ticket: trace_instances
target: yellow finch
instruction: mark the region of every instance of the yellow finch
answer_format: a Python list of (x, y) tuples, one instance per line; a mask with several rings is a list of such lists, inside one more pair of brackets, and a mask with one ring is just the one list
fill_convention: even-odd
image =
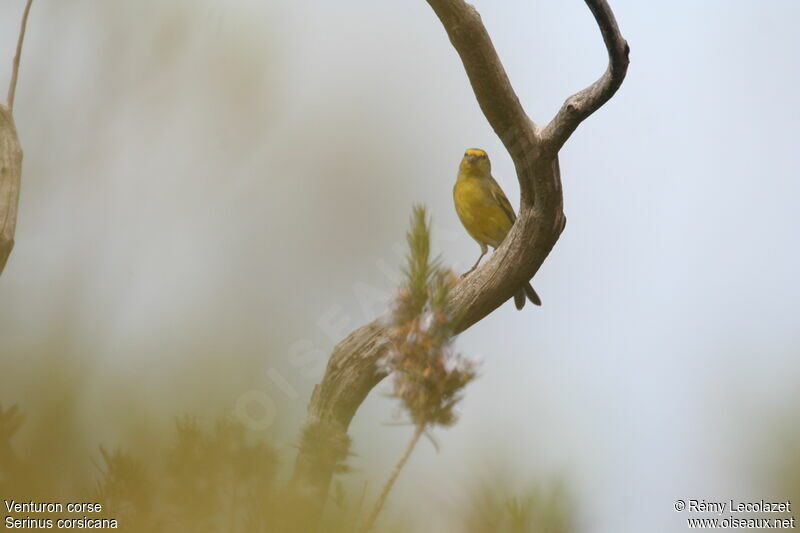
[[(453, 194), (457, 214), (470, 236), (477, 241), (481, 248), (481, 254), (475, 264), (468, 273), (473, 271), (478, 265), (490, 246), (495, 249), (502, 243), (516, 219), (512, 206), (501, 188), (491, 175), (491, 167), (487, 152), (475, 148), (466, 150), (461, 162)], [(518, 310), (523, 308), (526, 296), (534, 305), (541, 305), (541, 300), (529, 283), (525, 283), (513, 297)]]

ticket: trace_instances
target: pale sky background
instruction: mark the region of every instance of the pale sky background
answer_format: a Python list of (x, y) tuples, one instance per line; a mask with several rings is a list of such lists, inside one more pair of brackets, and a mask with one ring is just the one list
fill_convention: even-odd
[[(245, 392), (259, 389), (277, 408), (275, 423), (290, 444), (319, 369), (298, 365), (298, 354), (327, 354), (343, 333), (373, 317), (383, 306), (375, 295), (393, 290), (386, 268), (397, 270), (412, 203), (424, 202), (434, 218), (436, 245), (446, 263), (463, 270), (474, 261), (479, 247), (463, 232), (452, 207), (451, 188), (463, 148), (487, 148), (499, 182), (518, 206), (518, 189), (511, 162), (481, 114), (455, 52), (426, 2), (187, 1), (37, 2), (32, 11), (15, 111), (25, 158), (16, 248), (0, 281), (0, 357), (9, 371), (0, 375), (1, 402), (22, 402), (37, 365), (30, 354), (50, 336), (70, 338), (66, 352), (93, 361), (80, 389), (88, 418), (114, 439), (114, 422), (104, 418), (104, 396), (125, 382), (138, 403), (171, 416), (212, 401), (151, 391), (204, 383), (219, 409), (231, 409)], [(394, 509), (414, 509), (424, 531), (446, 531), (447, 506), (463, 497), (463, 484), (494, 464), (510, 464), (521, 482), (565, 479), (574, 493), (582, 532), (683, 531), (686, 515), (672, 510), (675, 499), (781, 499), (768, 488), (758, 458), (776, 445), (765, 431), (796, 407), (800, 331), (798, 317), (800, 157), (796, 142), (800, 2), (792, 1), (611, 1), (631, 53), (629, 75), (616, 97), (580, 127), (560, 154), (568, 227), (533, 282), (545, 305), (517, 312), (510, 302), (460, 337), (460, 350), (483, 361), (480, 379), (470, 386), (456, 427), (436, 432), (441, 451), (423, 441), (400, 479)], [(594, 81), (604, 70), (607, 56), (591, 13), (580, 0), (491, 1), (475, 1), (523, 105), (539, 124), (549, 120), (567, 96)], [(369, 399), (353, 421), (354, 462), (380, 482), (406, 443), (410, 428), (389, 426), (396, 408), (384, 383)], [(0, 67), (10, 65), (22, 1), (0, 4)]]

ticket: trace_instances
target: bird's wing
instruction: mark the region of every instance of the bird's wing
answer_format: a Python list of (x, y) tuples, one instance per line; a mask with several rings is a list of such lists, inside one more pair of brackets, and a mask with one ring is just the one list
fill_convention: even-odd
[(490, 189), (494, 198), (501, 207), (512, 223), (516, 220), (516, 216), (512, 207), (509, 201), (501, 188), (494, 178), (490, 176)]

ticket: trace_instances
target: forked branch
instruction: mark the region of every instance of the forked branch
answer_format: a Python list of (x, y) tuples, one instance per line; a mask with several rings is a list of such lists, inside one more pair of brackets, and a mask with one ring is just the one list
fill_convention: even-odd
[[(521, 190), (520, 212), (516, 222), (500, 247), (480, 266), (450, 291), (450, 308), (463, 317), (456, 334), (481, 320), (512, 296), (522, 283), (530, 280), (542, 265), (564, 228), (565, 222), (562, 207), (562, 192), (557, 154), (560, 148), (580, 123), (606, 102), (620, 86), (627, 70), (628, 47), (620, 33), (612, 12), (605, 0), (585, 0), (600, 27), (610, 60), (606, 73), (590, 87), (569, 98), (552, 122), (542, 130), (533, 123), (522, 108), (477, 11), (463, 0), (427, 0), (440, 20), (461, 59), (479, 104), (490, 125), (502, 141), (514, 162)], [(319, 451), (336, 448), (334, 444), (347, 441), (346, 433), (353, 416), (368, 394), (385, 376), (376, 364), (387, 352), (387, 337), (385, 327), (380, 321), (375, 321), (354, 331), (335, 347), (321, 383), (315, 387), (309, 406), (304, 434), (325, 435), (324, 442), (301, 441), (292, 484), (308, 501), (306, 518), (309, 522), (300, 530), (311, 531), (325, 499), (330, 481), (336, 467), (333, 454)]]

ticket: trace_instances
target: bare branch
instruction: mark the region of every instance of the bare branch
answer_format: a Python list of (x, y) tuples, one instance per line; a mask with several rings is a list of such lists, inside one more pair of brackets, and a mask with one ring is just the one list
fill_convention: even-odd
[(613, 13), (606, 0), (585, 0), (592, 12), (601, 31), (604, 42), (608, 52), (609, 62), (607, 69), (600, 79), (585, 89), (569, 97), (551, 122), (547, 125), (542, 134), (542, 139), (549, 152), (557, 153), (579, 124), (607, 102), (620, 87), (626, 75), (629, 62), (629, 46), (622, 36)]
[(13, 62), (11, 78), (8, 95), (7, 105), (0, 104), (0, 273), (1, 275), (14, 245), (14, 239), (20, 190), (22, 153), (13, 118), (13, 107), (23, 42), (32, 0), (27, 0), (24, 10), (20, 28), (15, 56)]
[(0, 274), (2, 274), (7, 260), (13, 248), (20, 189), (22, 154), (16, 130), (11, 112), (6, 106), (0, 104)]
[(13, 108), (19, 69), (22, 49), (27, 23), (28, 17), (32, 3), (32, 0), (27, 0), (24, 10), (19, 33), (15, 57), (14, 56), (13, 62), (12, 71), (7, 100), (7, 106), (10, 111), (13, 112)]
[(513, 89), (502, 64), (498, 57), (489, 35), (476, 9), (462, 0), (427, 0), (440, 20), (461, 59), (481, 109), (495, 132), (511, 155), (521, 155), (532, 149), (536, 141), (535, 126), (526, 114)]
[[(586, 0), (600, 24), (612, 61), (608, 72), (595, 85), (568, 100), (567, 111), (562, 110), (549, 127), (550, 137), (543, 136), (523, 110), (477, 12), (463, 0), (427, 0), (439, 18), (462, 61), (481, 109), (509, 152), (515, 165), (521, 191), (520, 212), (516, 222), (499, 248), (486, 261), (451, 290), (449, 307), (463, 317), (458, 329), (462, 331), (481, 320), (507, 300), (538, 271), (564, 229), (565, 223), (557, 150), (579, 123), (611, 97), (621, 83), (627, 64), (627, 45), (621, 38), (612, 14), (605, 0)], [(385, 376), (377, 364), (387, 351), (387, 333), (381, 321), (375, 321), (354, 331), (334, 348), (322, 381), (314, 390), (308, 409), (306, 428), (319, 429), (321, 433), (337, 432), (344, 437), (356, 411), (368, 394)], [(337, 465), (301, 446), (295, 466), (293, 485), (307, 501), (304, 531), (312, 531), (327, 494), (329, 483)]]
[(375, 525), (378, 516), (385, 504), (388, 494), (393, 487), (401, 471), (410, 457), (418, 441), (425, 431), (425, 424), (418, 424), (404, 452), (396, 464), (373, 507), (371, 512), (361, 530), (361, 533), (369, 533)]

